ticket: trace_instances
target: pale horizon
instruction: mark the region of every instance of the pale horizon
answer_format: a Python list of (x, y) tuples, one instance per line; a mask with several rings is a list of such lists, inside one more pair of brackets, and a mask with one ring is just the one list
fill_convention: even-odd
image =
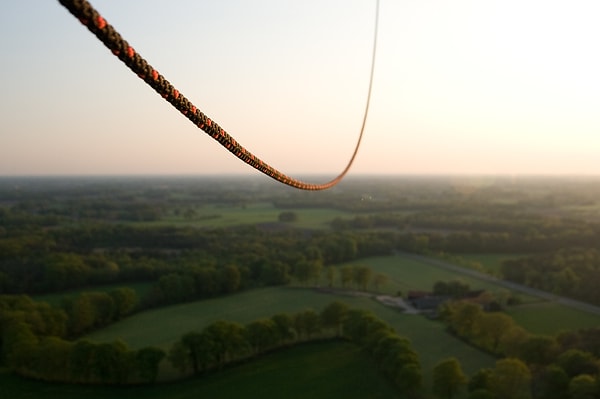
[[(379, 39), (371, 106), (362, 146), (349, 175), (600, 176), (600, 54), (595, 50), (600, 32), (600, 4), (594, 1), (456, 1), (404, 2), (381, 0)], [(294, 2), (263, 0), (250, 3), (232, 0), (218, 2), (140, 0), (125, 2), (91, 2), (142, 56), (197, 106), (257, 156), (290, 176), (336, 176), (350, 158), (359, 132), (368, 84), (375, 9), (375, 0)], [(0, 45), (3, 55), (0, 78), (4, 90), (0, 96), (0, 176), (259, 175), (190, 123), (129, 70), (57, 2), (25, 1), (0, 3)]]

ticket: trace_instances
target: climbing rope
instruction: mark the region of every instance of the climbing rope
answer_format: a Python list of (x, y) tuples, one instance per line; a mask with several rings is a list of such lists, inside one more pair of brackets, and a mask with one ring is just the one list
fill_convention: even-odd
[(248, 151), (223, 129), (195, 106), (174, 87), (128, 44), (114, 28), (85, 0), (58, 0), (65, 7), (131, 70), (143, 80), (194, 124), (214, 139), (238, 158), (261, 172), (282, 183), (299, 189), (316, 191), (331, 188), (342, 180), (349, 170), (357, 154), (362, 139), (368, 113), (372, 87), (374, 70), (378, 28), (379, 0), (376, 0), (375, 27), (370, 77), (366, 104), (358, 141), (352, 156), (345, 168), (339, 175), (330, 181), (322, 184), (313, 184), (304, 182), (288, 176), (263, 161)]

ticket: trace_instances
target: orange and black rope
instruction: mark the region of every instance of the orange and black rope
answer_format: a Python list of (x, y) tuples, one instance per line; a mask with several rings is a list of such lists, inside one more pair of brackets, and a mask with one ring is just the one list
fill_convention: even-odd
[(195, 125), (217, 141), (238, 158), (261, 172), (282, 183), (299, 189), (316, 191), (327, 189), (339, 183), (349, 170), (357, 154), (364, 131), (368, 110), (373, 77), (377, 31), (378, 9), (379, 5), (377, 0), (375, 28), (375, 37), (373, 47), (373, 56), (367, 100), (363, 121), (357, 145), (351, 158), (345, 169), (331, 181), (321, 184), (313, 184), (304, 182), (285, 175), (248, 151), (216, 123), (209, 118), (176, 89), (125, 41), (117, 31), (85, 0), (58, 0), (84, 25), (116, 56), (136, 74), (185, 116)]

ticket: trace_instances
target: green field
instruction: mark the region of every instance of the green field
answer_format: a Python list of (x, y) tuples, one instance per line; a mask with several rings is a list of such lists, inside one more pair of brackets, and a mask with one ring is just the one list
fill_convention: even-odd
[(149, 399), (167, 398), (172, 399), (188, 399), (205, 398), (236, 399), (242, 397), (246, 399), (290, 398), (328, 399), (332, 398), (361, 399), (367, 398), (378, 399), (398, 397), (388, 382), (378, 374), (370, 359), (354, 345), (342, 342), (329, 342), (302, 345), (265, 356), (255, 361), (237, 366), (197, 379), (191, 379), (172, 384), (160, 384), (152, 386), (118, 388), (112, 387), (51, 384), (37, 381), (24, 380), (6, 373), (0, 373), (0, 384), (3, 398), (20, 399), (38, 398), (43, 399), (83, 399), (128, 399), (134, 397)]
[(511, 308), (507, 311), (515, 320), (520, 325), (532, 333), (545, 334), (552, 335), (561, 331), (572, 330), (581, 328), (600, 327), (600, 316), (567, 307), (560, 304), (549, 302), (543, 302), (539, 303), (526, 304)]
[[(272, 287), (242, 292), (238, 294), (178, 305), (142, 312), (99, 331), (90, 334), (87, 338), (99, 341), (111, 341), (118, 338), (122, 339), (135, 349), (152, 344), (166, 349), (184, 333), (193, 330), (198, 330), (219, 319), (230, 320), (244, 323), (281, 312), (293, 313), (309, 308), (319, 311), (334, 300), (340, 300), (352, 307), (370, 310), (389, 323), (402, 335), (409, 337), (420, 356), (427, 386), (430, 382), (432, 369), (439, 360), (452, 356), (459, 359), (466, 373), (470, 375), (481, 368), (492, 366), (495, 361), (493, 357), (483, 353), (446, 333), (444, 324), (416, 315), (406, 315), (396, 309), (385, 306), (370, 298), (337, 294), (325, 294), (310, 288), (298, 287)], [(390, 281), (381, 291), (392, 294), (399, 290), (405, 293), (410, 290), (430, 290), (436, 281), (460, 278), (476, 289), (498, 290), (498, 286), (401, 256), (370, 257), (354, 263), (370, 266), (374, 271), (385, 273), (390, 277)], [(585, 313), (549, 302), (534, 302), (511, 308), (509, 312), (519, 324), (534, 333), (552, 334), (562, 330), (600, 325), (600, 317)], [(218, 378), (219, 374), (210, 377)]]
[(146, 225), (186, 226), (217, 228), (241, 225), (256, 225), (272, 223), (278, 223), (279, 214), (284, 211), (293, 211), (298, 217), (298, 221), (289, 224), (298, 228), (321, 229), (330, 227), (330, 222), (337, 217), (351, 217), (352, 213), (331, 209), (312, 208), (304, 209), (280, 209), (275, 207), (270, 203), (255, 203), (242, 206), (226, 206), (214, 204), (206, 205), (196, 208), (196, 214), (193, 218), (189, 218), (171, 213), (159, 221), (134, 223)]
[(390, 283), (382, 290), (387, 293), (395, 293), (400, 290), (404, 295), (411, 290), (431, 291), (436, 281), (449, 281), (459, 279), (469, 284), (474, 289), (483, 289), (494, 291), (501, 289), (497, 285), (447, 270), (425, 263), (416, 260), (401, 256), (384, 256), (363, 259), (359, 261), (353, 262), (350, 264), (359, 264), (371, 267), (374, 271), (384, 273), (390, 277)]
[[(400, 290), (404, 294), (409, 290), (430, 290), (435, 282), (439, 280), (450, 280), (459, 278), (468, 283), (475, 289), (485, 289), (492, 292), (505, 289), (494, 284), (458, 274), (421, 262), (399, 256), (390, 256), (388, 257), (376, 257), (363, 260), (357, 263), (368, 265), (374, 270), (385, 273), (391, 278), (391, 282), (383, 290), (389, 293), (394, 293)], [(560, 331), (600, 326), (600, 316), (574, 309), (561, 304), (548, 302), (540, 298), (522, 294), (517, 294), (523, 300), (523, 305), (509, 308), (509, 313), (519, 325), (532, 332), (536, 333), (553, 334)], [(504, 255), (480, 255), (480, 259), (488, 258), (497, 261)]]
[(466, 372), (471, 373), (483, 367), (489, 367), (494, 363), (494, 359), (446, 333), (442, 324), (417, 315), (405, 315), (395, 309), (384, 306), (372, 299), (320, 293), (310, 289), (298, 289), (282, 287), (274, 287), (244, 292), (236, 295), (179, 305), (143, 312), (89, 335), (87, 338), (99, 341), (110, 341), (120, 338), (134, 348), (152, 345), (167, 348), (185, 332), (201, 328), (218, 319), (230, 320), (244, 323), (263, 317), (268, 317), (279, 312), (295, 312), (310, 308), (319, 311), (334, 300), (340, 300), (355, 308), (369, 309), (392, 325), (399, 333), (411, 339), (415, 349), (420, 355), (426, 377), (437, 362), (445, 357), (454, 356), (460, 360)]

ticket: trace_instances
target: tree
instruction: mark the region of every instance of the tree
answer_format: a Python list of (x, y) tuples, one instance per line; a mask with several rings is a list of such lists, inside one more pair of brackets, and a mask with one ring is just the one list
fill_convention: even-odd
[(511, 317), (503, 313), (486, 313), (481, 315), (478, 322), (478, 340), (481, 342), (482, 346), (494, 353), (498, 353), (499, 345), (503, 336), (509, 332), (515, 325), (515, 323)]
[(452, 399), (467, 382), (466, 376), (462, 370), (460, 363), (457, 359), (452, 357), (441, 361), (433, 368), (433, 392), (441, 398), (445, 398)]
[(204, 332), (191, 331), (183, 335), (180, 341), (180, 345), (177, 344), (172, 347), (169, 356), (169, 358), (174, 367), (178, 368), (183, 374), (190, 365), (195, 376), (203, 370), (207, 368), (217, 360), (217, 355), (211, 337)]
[(123, 287), (121, 288), (117, 288), (110, 291), (109, 294), (113, 300), (114, 304), (115, 314), (116, 318), (120, 319), (129, 314), (134, 310), (137, 304), (138, 300), (136, 292), (132, 289), (127, 287)]
[(345, 265), (347, 266), (343, 266), (340, 270), (340, 279), (342, 287), (342, 288), (346, 288), (349, 283), (352, 282), (354, 274), (353, 269), (353, 267), (349, 265)]
[(527, 364), (539, 366), (544, 366), (550, 364), (555, 359), (559, 349), (555, 338), (553, 337), (541, 335), (531, 335), (528, 339), (521, 344), (519, 348), (519, 358), (526, 362)]
[(282, 313), (272, 316), (271, 319), (275, 325), (280, 344), (283, 344), (287, 340), (295, 338), (294, 321), (292, 317), (289, 314)]
[(40, 342), (36, 349), (37, 357), (36, 361), (31, 363), (30, 367), (35, 367), (38, 374), (42, 379), (53, 381), (68, 381), (70, 378), (70, 372), (69, 367), (70, 355), (73, 345), (72, 343), (56, 337), (44, 337)]
[(383, 373), (393, 378), (400, 372), (402, 368), (408, 364), (412, 364), (419, 365), (418, 355), (414, 351), (408, 339), (399, 336), (393, 331), (384, 329), (380, 329), (372, 333), (365, 349), (369, 351)]
[(319, 330), (319, 316), (315, 311), (311, 309), (307, 309), (298, 313), (294, 315), (294, 325), (299, 337), (305, 336), (303, 337), (310, 338), (315, 333)]
[(27, 369), (30, 363), (31, 356), (38, 344), (38, 338), (32, 332), (28, 325), (21, 321), (14, 321), (6, 326), (2, 326), (3, 333), (2, 335), (3, 353), (6, 359), (7, 364), (13, 369), (18, 371)]
[(261, 274), (260, 279), (264, 284), (269, 285), (277, 285), (286, 284), (290, 282), (289, 268), (287, 264), (279, 261), (273, 261), (266, 264), (263, 268)]
[(597, 382), (596, 378), (586, 374), (582, 374), (572, 378), (569, 383), (568, 390), (570, 399), (593, 399), (597, 398), (598, 389)]
[(477, 371), (471, 378), (468, 383), (468, 391), (473, 392), (479, 390), (490, 390), (490, 382), (492, 371), (492, 369), (486, 368), (482, 368)]
[(343, 329), (345, 336), (360, 346), (365, 346), (369, 343), (373, 343), (375, 338), (381, 339), (381, 336), (377, 336), (380, 332), (393, 331), (393, 328), (382, 320), (378, 318), (370, 311), (352, 309), (347, 312), (347, 316), (344, 320)]
[(241, 275), (240, 271), (238, 267), (234, 265), (227, 265), (222, 269), (221, 274), (221, 285), (223, 293), (232, 293), (236, 291), (240, 288), (241, 280)]
[(338, 301), (334, 301), (321, 311), (320, 316), (320, 320), (322, 325), (327, 328), (334, 328), (338, 337), (343, 335), (342, 327), (344, 319), (348, 311), (348, 306), (343, 303)]
[(307, 284), (311, 276), (311, 262), (305, 259), (302, 259), (294, 265), (294, 274), (298, 281), (303, 284)]
[(175, 342), (171, 347), (168, 354), (168, 359), (174, 368), (178, 369), (182, 374), (186, 374), (188, 369), (191, 364), (191, 357), (188, 345), (184, 344), (182, 340)]
[(278, 331), (275, 322), (269, 319), (262, 319), (248, 323), (245, 328), (246, 338), (255, 353), (260, 353), (269, 348), (274, 346), (277, 342)]
[(151, 383), (155, 383), (158, 373), (158, 368), (161, 361), (165, 358), (166, 354), (162, 349), (154, 347), (146, 347), (137, 351), (135, 356), (138, 372), (141, 378), (146, 382)]
[(361, 265), (359, 266), (355, 266), (353, 272), (353, 279), (358, 289), (359, 287), (362, 291), (366, 291), (371, 278), (372, 272), (371, 268)]
[(376, 273), (373, 279), (373, 283), (372, 283), (376, 291), (379, 291), (381, 287), (382, 288), (388, 283), (389, 279), (389, 278), (386, 274), (380, 273)]
[(403, 367), (397, 375), (394, 381), (401, 391), (405, 393), (412, 394), (419, 390), (422, 385), (423, 376), (419, 364), (409, 363)]
[(287, 222), (287, 223), (291, 222), (295, 222), (298, 220), (298, 216), (295, 212), (289, 211), (284, 211), (279, 214), (278, 218), (280, 222)]
[(568, 395), (569, 377), (562, 368), (556, 365), (550, 365), (543, 370), (538, 376), (536, 380), (536, 397), (540, 397), (546, 399), (563, 399), (569, 396)]
[(193, 298), (195, 291), (195, 281), (193, 277), (189, 275), (183, 275), (176, 273), (170, 273), (160, 277), (158, 281), (158, 288), (163, 299), (168, 303), (174, 303), (189, 300)]
[(95, 345), (93, 351), (92, 373), (101, 383), (114, 384), (122, 384), (126, 383), (131, 373), (134, 358), (125, 343), (118, 340), (112, 343), (103, 343)]
[(504, 354), (507, 357), (514, 357), (518, 358), (520, 355), (521, 351), (520, 351), (522, 344), (528, 340), (531, 334), (520, 326), (515, 326), (507, 331), (502, 335), (499, 352)]
[(491, 391), (496, 395), (498, 399), (531, 399), (531, 373), (525, 363), (518, 359), (512, 358), (498, 360), (490, 376), (490, 385)]
[(469, 393), (468, 399), (495, 399), (495, 396), (489, 391), (485, 389), (478, 389)]
[(94, 324), (96, 320), (96, 314), (95, 309), (91, 301), (91, 297), (84, 293), (75, 298), (69, 298), (64, 301), (63, 306), (68, 316), (69, 330), (70, 334), (77, 336), (90, 329)]
[[(113, 298), (108, 294), (104, 292), (87, 292), (80, 295), (87, 296), (93, 309), (94, 318), (93, 325), (95, 327), (105, 326), (113, 320), (115, 315), (115, 306)], [(77, 313), (73, 316), (77, 317)]]
[(331, 288), (332, 288), (335, 280), (335, 270), (333, 266), (327, 266), (326, 270), (325, 268), (325, 273), (327, 281), (328, 287)]
[(472, 303), (458, 303), (450, 307), (450, 324), (459, 336), (470, 338), (475, 337), (478, 327), (479, 319), (483, 316), (483, 312), (480, 306)]
[(203, 297), (209, 297), (219, 293), (221, 288), (219, 284), (217, 271), (212, 267), (200, 267), (196, 268), (191, 272), (194, 278), (195, 284), (195, 290), (197, 295)]
[(95, 348), (95, 345), (89, 341), (85, 340), (78, 340), (73, 346), (70, 355), (70, 361), (69, 359), (71, 382), (77, 383), (84, 383), (89, 382), (91, 378), (92, 366)]
[(571, 378), (581, 374), (595, 375), (599, 372), (598, 362), (591, 353), (582, 351), (577, 349), (571, 349), (564, 352), (557, 358), (556, 362), (565, 372)]
[(225, 321), (216, 321), (205, 328), (202, 332), (202, 336), (209, 344), (209, 350), (208, 355), (216, 360), (219, 366), (222, 366), (228, 362), (246, 354), (248, 347), (248, 342), (246, 338), (245, 327), (238, 323)]
[(309, 272), (309, 276), (313, 281), (316, 286), (317, 284), (318, 286), (321, 275), (323, 267), (323, 263), (321, 259), (316, 259), (311, 261), (310, 262)]

